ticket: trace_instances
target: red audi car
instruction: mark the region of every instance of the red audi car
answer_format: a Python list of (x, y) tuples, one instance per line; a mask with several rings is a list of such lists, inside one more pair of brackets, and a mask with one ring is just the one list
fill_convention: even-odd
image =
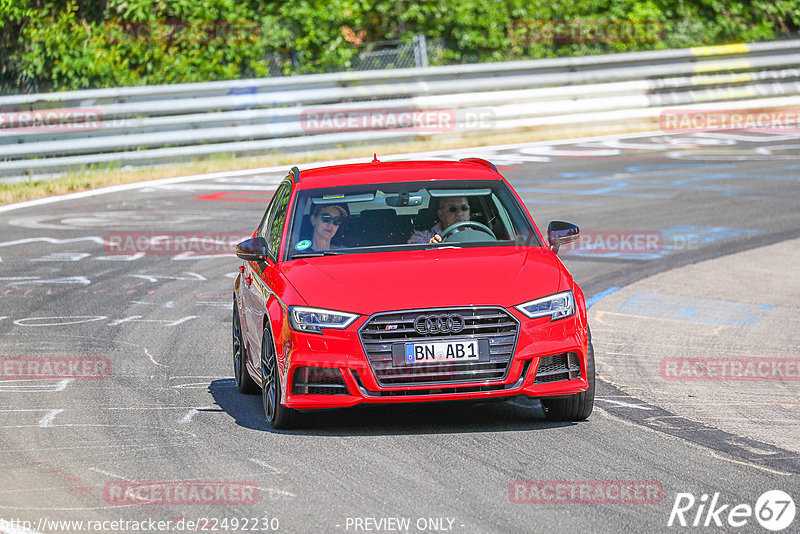
[(540, 399), (547, 417), (553, 420), (583, 420), (591, 414), (594, 398), (594, 362), (583, 293), (556, 255), (559, 245), (576, 239), (580, 230), (573, 224), (551, 221), (546, 243), (520, 199), (494, 165), (484, 160), (374, 162), (292, 171), (278, 187), (251, 239), (238, 244), (235, 254), (244, 261), (234, 285), (233, 354), (236, 383), (242, 393), (261, 392), (267, 421), (276, 429), (290, 427), (297, 411), (353, 406), (360, 403), (429, 402), (464, 399), (480, 400), (524, 395)]

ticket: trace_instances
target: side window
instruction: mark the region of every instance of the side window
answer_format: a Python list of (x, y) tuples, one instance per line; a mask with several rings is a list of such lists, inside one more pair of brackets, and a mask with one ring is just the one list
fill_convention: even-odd
[(270, 216), (268, 224), (265, 226), (263, 234), (268, 244), (268, 252), (274, 261), (277, 259), (282, 231), (286, 217), (288, 204), (290, 197), (290, 185), (287, 183), (276, 192), (276, 202), (273, 210)]
[(266, 209), (258, 227), (258, 235), (266, 238), (266, 230), (268, 226), (268, 223), (282, 194), (290, 186), (285, 182), (280, 185), (271, 199)]

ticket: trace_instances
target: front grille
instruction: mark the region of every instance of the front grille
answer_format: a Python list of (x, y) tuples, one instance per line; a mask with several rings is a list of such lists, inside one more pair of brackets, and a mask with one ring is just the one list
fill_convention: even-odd
[[(501, 381), (505, 378), (513, 356), (519, 327), (517, 320), (501, 307), (469, 307), (459, 308), (435, 309), (380, 313), (373, 316), (362, 326), (359, 332), (363, 347), (378, 383), (382, 386), (402, 386), (432, 384), (448, 384), (472, 382)], [(392, 345), (416, 342), (429, 342), (474, 339), (488, 343), (489, 357), (488, 361), (458, 363), (446, 362), (434, 362), (423, 365), (395, 365), (392, 356)], [(443, 334), (419, 334), (413, 326), (418, 316), (431, 315), (458, 314), (464, 318), (463, 330), (457, 333)]]
[(553, 382), (572, 379), (580, 377), (580, 367), (577, 353), (572, 352), (541, 357), (534, 381), (534, 384)]
[(339, 369), (333, 368), (305, 367), (299, 367), (295, 369), (292, 382), (292, 394), (309, 394), (313, 395), (320, 394), (349, 394), (341, 373)]
[(413, 396), (424, 396), (442, 394), (451, 394), (498, 391), (514, 389), (521, 387), (527, 374), (530, 362), (530, 360), (526, 360), (519, 378), (516, 383), (508, 384), (489, 384), (474, 386), (467, 386), (440, 388), (406, 389), (375, 391), (368, 390), (363, 384), (357, 372), (354, 372), (354, 377), (358, 386), (364, 395), (370, 397), (390, 397)]

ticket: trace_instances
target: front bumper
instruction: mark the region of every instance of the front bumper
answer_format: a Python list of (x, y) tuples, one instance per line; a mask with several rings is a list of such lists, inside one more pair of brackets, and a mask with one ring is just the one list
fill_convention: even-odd
[[(505, 376), (499, 380), (484, 380), (397, 386), (385, 386), (379, 382), (361, 344), (358, 331), (369, 318), (361, 318), (345, 331), (328, 330), (322, 335), (310, 334), (288, 331), (289, 338), (283, 345), (286, 358), (283, 370), (284, 402), (288, 407), (298, 409), (316, 409), (348, 407), (363, 403), (423, 402), (497, 398), (521, 395), (540, 397), (573, 395), (587, 390), (587, 331), (585, 325), (579, 324), (579, 315), (552, 322), (547, 318), (531, 320), (513, 310), (508, 310), (520, 323), (516, 345)], [(299, 390), (307, 391), (315, 388), (294, 388), (295, 371), (302, 367), (337, 369), (340, 373), (345, 387), (338, 390), (341, 394), (309, 394), (292, 392)], [(559, 365), (566, 366), (561, 371)]]

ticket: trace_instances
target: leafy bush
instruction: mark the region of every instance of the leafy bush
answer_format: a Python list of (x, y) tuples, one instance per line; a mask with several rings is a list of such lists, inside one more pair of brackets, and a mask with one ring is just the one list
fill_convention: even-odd
[(411, 41), (415, 34), (445, 43), (434, 64), (554, 57), (767, 40), (796, 34), (800, 20), (800, 0), (547, 0), (426, 0), (412, 1), (364, 0), (297, 0), (290, 2), (241, 0), (0, 0), (0, 93), (179, 83), (348, 70), (361, 45), (387, 40)]

